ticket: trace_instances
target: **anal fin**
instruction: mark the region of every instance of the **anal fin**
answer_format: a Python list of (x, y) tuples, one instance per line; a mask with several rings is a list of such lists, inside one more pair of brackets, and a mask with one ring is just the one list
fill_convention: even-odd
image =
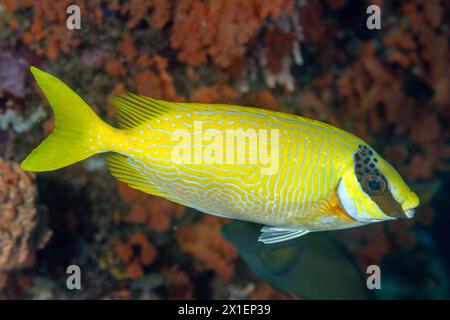
[(106, 159), (108, 168), (113, 176), (118, 180), (123, 182), (130, 186), (130, 187), (144, 192), (150, 194), (163, 197), (167, 197), (165, 193), (162, 191), (150, 181), (148, 177), (145, 176), (145, 173), (138, 169), (138, 166), (133, 163), (132, 159), (122, 155), (114, 153), (110, 153)]
[(278, 227), (265, 226), (261, 230), (260, 236), (258, 240), (266, 244), (271, 244), (289, 240), (302, 236), (310, 232), (309, 230), (297, 229), (286, 229)]

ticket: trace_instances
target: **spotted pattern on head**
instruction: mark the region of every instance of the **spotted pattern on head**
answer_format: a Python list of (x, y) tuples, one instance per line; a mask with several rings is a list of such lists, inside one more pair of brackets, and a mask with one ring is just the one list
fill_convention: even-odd
[(397, 218), (405, 218), (407, 217), (400, 204), (396, 201), (389, 188), (388, 182), (385, 176), (378, 170), (378, 160), (375, 156), (370, 148), (364, 145), (360, 145), (354, 155), (356, 178), (362, 189), (377, 205), (383, 213), (389, 216)]

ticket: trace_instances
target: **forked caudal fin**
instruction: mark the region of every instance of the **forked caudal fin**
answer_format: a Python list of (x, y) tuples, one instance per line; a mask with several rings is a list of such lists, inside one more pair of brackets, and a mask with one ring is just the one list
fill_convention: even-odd
[(114, 129), (100, 119), (86, 103), (73, 91), (59, 79), (32, 66), (31, 71), (35, 78), (39, 86), (45, 95), (54, 113), (55, 123), (55, 128), (47, 138), (37, 147), (32, 152), (21, 164), (22, 169), (29, 171), (49, 171), (64, 167), (84, 159), (101, 151), (94, 146), (92, 136), (100, 132), (108, 132)]

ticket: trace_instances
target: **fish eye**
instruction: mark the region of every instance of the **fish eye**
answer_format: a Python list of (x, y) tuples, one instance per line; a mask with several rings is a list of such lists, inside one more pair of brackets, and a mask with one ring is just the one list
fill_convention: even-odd
[(381, 188), (381, 183), (377, 180), (370, 180), (368, 183), (368, 187), (373, 191), (374, 191), (378, 192)]
[(386, 190), (387, 183), (386, 182), (383, 178), (375, 175), (367, 175), (364, 180), (364, 184), (363, 186), (365, 191), (366, 191), (371, 195), (379, 195), (383, 194)]

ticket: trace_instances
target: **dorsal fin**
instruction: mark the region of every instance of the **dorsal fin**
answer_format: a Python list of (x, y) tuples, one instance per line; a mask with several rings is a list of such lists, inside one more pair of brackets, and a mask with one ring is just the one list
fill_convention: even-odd
[(142, 191), (146, 193), (158, 196), (167, 197), (166, 194), (153, 184), (149, 180), (137, 167), (133, 165), (133, 163), (131, 159), (125, 156), (114, 153), (110, 153), (106, 159), (108, 168), (113, 176), (120, 181), (124, 182), (132, 188)]
[(134, 128), (151, 119), (178, 109), (177, 104), (130, 93), (125, 94), (114, 97), (111, 101), (118, 114), (119, 123), (122, 128), (129, 129)]

